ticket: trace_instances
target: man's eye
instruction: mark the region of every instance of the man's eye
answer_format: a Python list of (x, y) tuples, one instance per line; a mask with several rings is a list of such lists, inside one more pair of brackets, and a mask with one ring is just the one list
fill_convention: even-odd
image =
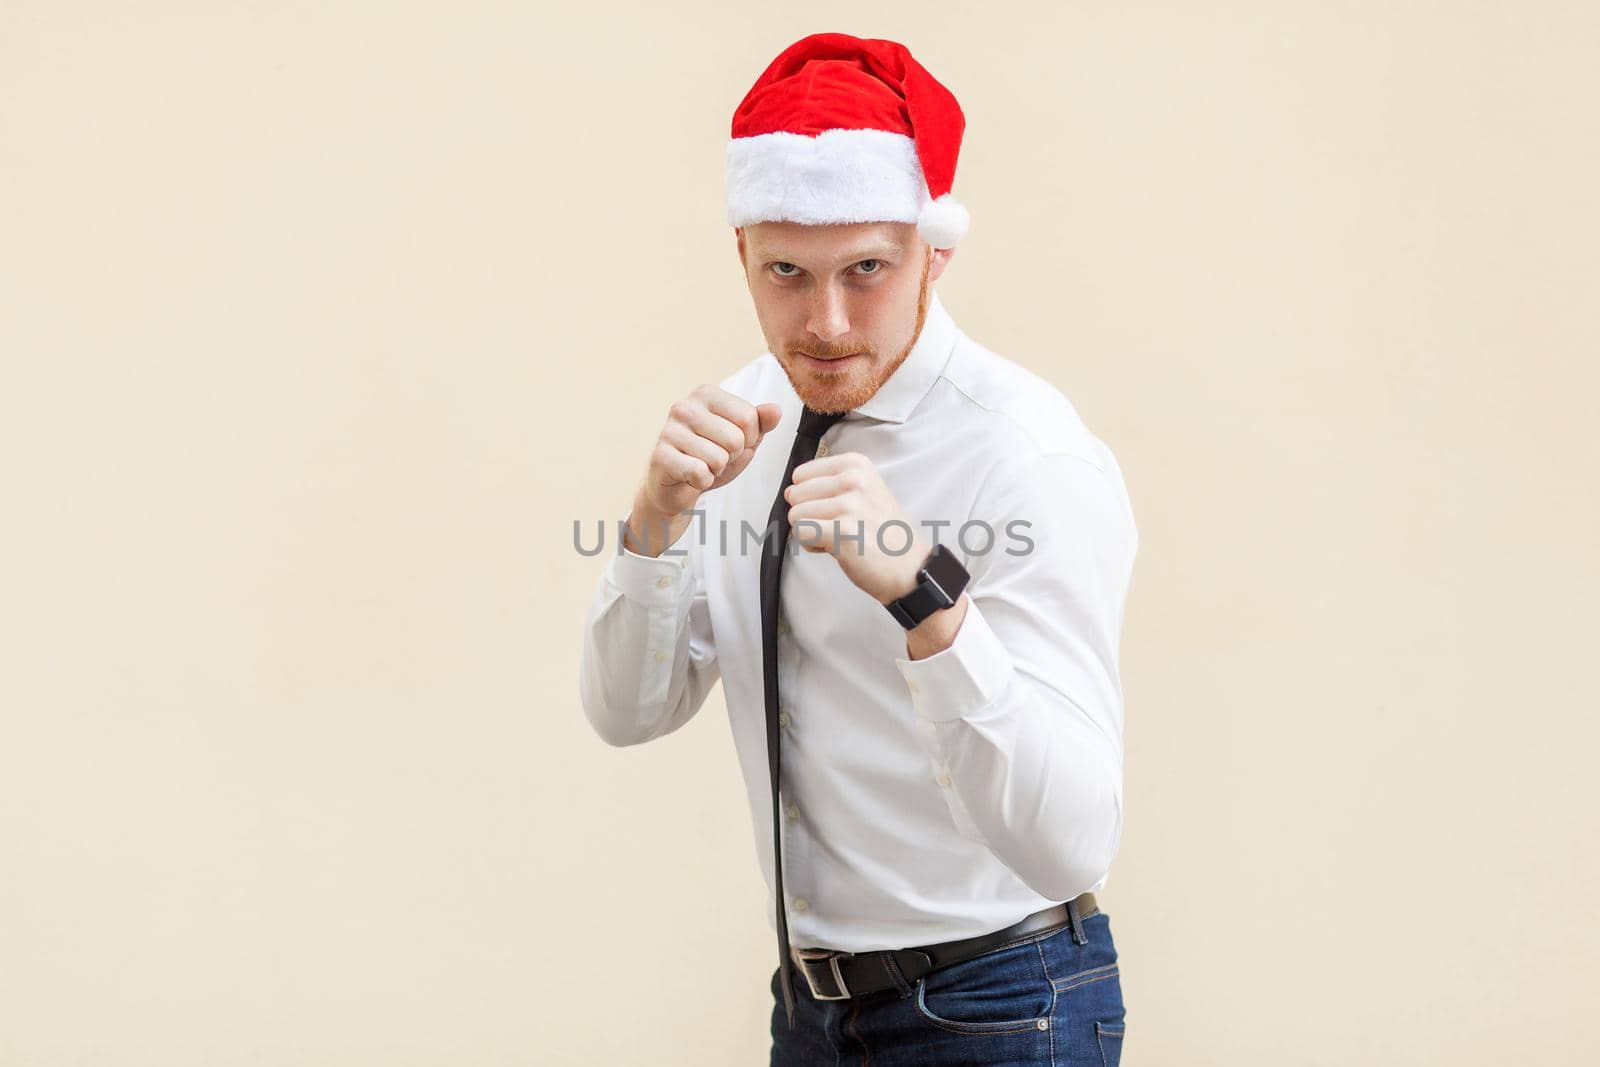
[(873, 259), (870, 259), (859, 262), (858, 267), (869, 264), (873, 265), (875, 269), (863, 271), (864, 274), (873, 274), (881, 272), (881, 261)]
[[(779, 262), (772, 265), (773, 270), (781, 277), (794, 277), (800, 271), (794, 265), (786, 262)], [(795, 274), (787, 273), (782, 268), (794, 268)]]

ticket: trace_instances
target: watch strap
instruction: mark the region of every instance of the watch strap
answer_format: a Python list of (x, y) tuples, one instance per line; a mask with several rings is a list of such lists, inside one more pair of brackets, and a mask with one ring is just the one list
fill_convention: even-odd
[[(953, 606), (965, 587), (967, 575), (963, 566), (944, 545), (938, 544), (932, 551), (919, 569), (920, 584), (911, 592), (885, 606), (905, 630), (913, 629), (936, 611)], [(942, 575), (943, 581), (936, 580), (934, 574)]]

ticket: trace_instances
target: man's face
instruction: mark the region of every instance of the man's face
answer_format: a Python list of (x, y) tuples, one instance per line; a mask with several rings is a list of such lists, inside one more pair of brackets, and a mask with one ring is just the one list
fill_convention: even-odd
[(845, 412), (869, 400), (909, 354), (925, 322), (931, 282), (941, 275), (954, 250), (933, 250), (917, 233), (914, 224), (893, 222), (816, 225), (766, 221), (736, 229), (737, 245), (761, 329), (770, 350), (782, 365), (796, 393), (807, 406), (821, 412)]

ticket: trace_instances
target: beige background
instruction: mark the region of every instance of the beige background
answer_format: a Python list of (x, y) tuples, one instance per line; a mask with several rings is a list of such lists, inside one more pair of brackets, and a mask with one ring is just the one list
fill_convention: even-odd
[(1120, 457), (1142, 532), (1124, 639), (1128, 825), (1104, 898), (1119, 940), (1128, 1010), (1127, 1065), (1588, 1063), (1599, 1038), (1596, 908), (1596, 441), (1600, 17), (1591, 3), (946, 4), (666, 5), (8, 3), (0, 8), (0, 530), (0, 1066), (764, 1063), (772, 944), (720, 688), (683, 732), (634, 750), (607, 749), (584, 723), (575, 688), (580, 626), (600, 564), (572, 550), (572, 521), (621, 517), (670, 400), (762, 351), (722, 211), (722, 154), (732, 108), (772, 55), (803, 34), (827, 28), (903, 40), (961, 98), (970, 124), (956, 184), (975, 221), (939, 292), (968, 334), (1053, 380)]

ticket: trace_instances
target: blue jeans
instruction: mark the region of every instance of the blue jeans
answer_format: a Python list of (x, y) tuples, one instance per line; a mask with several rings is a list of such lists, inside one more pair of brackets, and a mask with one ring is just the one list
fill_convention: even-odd
[(815, 1000), (801, 972), (793, 970), (796, 999), (793, 1030), (788, 1026), (776, 969), (770, 983), (773, 997), (771, 1067), (835, 1067), (846, 1064), (895, 1065), (1055, 1065), (1059, 1067), (1117, 1067), (1120, 1060), (1125, 1016), (1116, 952), (1106, 912), (1098, 911), (1082, 920), (1083, 942), (1078, 944), (1070, 925), (929, 973), (913, 983), (898, 982), (896, 988), (838, 1001)]

